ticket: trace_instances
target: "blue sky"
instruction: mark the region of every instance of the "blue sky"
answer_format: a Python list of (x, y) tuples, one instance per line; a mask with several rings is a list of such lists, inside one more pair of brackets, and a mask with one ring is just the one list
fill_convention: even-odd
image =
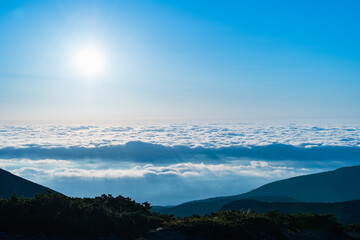
[[(152, 119), (284, 119), (314, 118), (360, 119), (360, 1), (350, 1), (231, 1), (30, 1), (3, 0), (0, 5), (0, 120), (79, 120)], [(75, 72), (71, 64), (74, 52), (88, 44), (94, 44), (101, 50), (106, 60), (106, 67), (101, 76), (89, 81)]]

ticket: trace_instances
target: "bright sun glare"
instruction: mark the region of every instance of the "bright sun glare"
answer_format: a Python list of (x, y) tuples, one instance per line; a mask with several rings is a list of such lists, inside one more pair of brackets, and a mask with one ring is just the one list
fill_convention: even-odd
[(97, 77), (104, 72), (105, 65), (105, 61), (103, 53), (100, 48), (99, 48), (95, 46), (86, 46), (79, 49), (75, 52), (74, 61), (74, 65), (77, 72), (81, 75), (87, 79), (91, 79)]

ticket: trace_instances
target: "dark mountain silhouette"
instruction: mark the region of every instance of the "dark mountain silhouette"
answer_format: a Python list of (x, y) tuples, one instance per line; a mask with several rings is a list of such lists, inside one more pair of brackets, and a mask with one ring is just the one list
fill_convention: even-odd
[(7, 198), (11, 197), (13, 193), (14, 193), (19, 196), (28, 197), (33, 197), (37, 194), (39, 194), (47, 191), (56, 192), (48, 188), (32, 182), (12, 174), (10, 172), (0, 169), (0, 198)]
[[(226, 204), (239, 199), (243, 199), (240, 194), (235, 196), (221, 197), (212, 198), (201, 200), (188, 202), (175, 206), (168, 207), (158, 206), (153, 206), (151, 211), (167, 214), (173, 214), (180, 217), (190, 216), (194, 214), (203, 215), (218, 211)], [(298, 201), (292, 198), (273, 196), (258, 196), (251, 199), (256, 199), (260, 201), (281, 202), (291, 202)]]
[(336, 202), (360, 199), (360, 185), (358, 184), (360, 181), (360, 166), (354, 166), (352, 167), (346, 167), (337, 169), (333, 171), (319, 173), (296, 177), (270, 183), (249, 192), (244, 195), (247, 198), (258, 196), (268, 196), (273, 195), (277, 196), (292, 197), (301, 201), (310, 202)]
[(237, 200), (246, 199), (253, 199), (270, 202), (288, 202), (287, 198), (295, 199), (299, 201), (308, 202), (340, 202), (360, 199), (360, 166), (354, 166), (352, 167), (345, 167), (332, 171), (295, 177), (270, 183), (262, 186), (247, 193), (233, 196), (211, 198), (203, 200), (193, 201), (184, 203), (177, 206), (169, 207), (154, 207), (153, 210), (162, 213), (166, 213), (173, 214), (177, 216), (189, 216), (195, 214), (203, 215), (220, 210), (224, 205)]
[(342, 202), (332, 203), (321, 203), (299, 202), (263, 202), (255, 200), (247, 199), (242, 200), (238, 200), (227, 204), (223, 206), (221, 210), (230, 210), (249, 211), (260, 213), (266, 213), (270, 211), (278, 211), (283, 214), (313, 213), (320, 214), (331, 214), (336, 217), (338, 222), (344, 225), (358, 223), (360, 220), (360, 200)]

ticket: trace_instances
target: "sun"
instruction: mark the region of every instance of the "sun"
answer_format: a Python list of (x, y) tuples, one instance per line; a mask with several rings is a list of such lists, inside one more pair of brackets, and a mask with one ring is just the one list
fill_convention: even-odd
[(105, 59), (103, 51), (99, 47), (92, 45), (87, 45), (89, 46), (84, 46), (80, 48), (75, 51), (74, 58), (73, 60), (75, 69), (77, 73), (87, 79), (93, 79), (100, 76), (100, 75), (104, 73), (105, 67)]

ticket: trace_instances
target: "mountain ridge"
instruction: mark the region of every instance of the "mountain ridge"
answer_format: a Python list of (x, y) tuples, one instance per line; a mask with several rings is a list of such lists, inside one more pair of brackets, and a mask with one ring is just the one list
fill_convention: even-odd
[(360, 166), (352, 166), (340, 168), (330, 171), (294, 177), (269, 183), (246, 193), (230, 196), (218, 197), (192, 201), (183, 203), (179, 205), (170, 207), (162, 207), (154, 206), (152, 211), (157, 211), (161, 213), (173, 214), (180, 217), (189, 216), (194, 214), (203, 215), (220, 210), (224, 205), (236, 200), (247, 199), (252, 199), (257, 197), (292, 198), (302, 202), (340, 202), (360, 199), (360, 186), (356, 183), (360, 182)]
[(57, 192), (51, 189), (25, 179), (15, 175), (5, 170), (1, 169), (0, 170), (0, 198), (7, 198), (11, 197), (13, 193), (14, 193), (19, 196), (26, 197), (33, 197), (37, 194), (41, 194), (41, 193), (49, 191), (54, 193), (58, 193)]

